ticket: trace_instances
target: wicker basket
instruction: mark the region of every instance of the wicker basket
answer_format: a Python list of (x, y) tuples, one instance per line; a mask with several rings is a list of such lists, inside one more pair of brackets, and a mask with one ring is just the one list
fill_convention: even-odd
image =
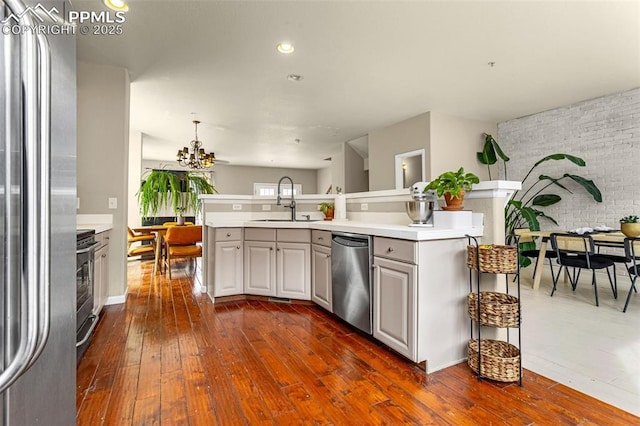
[(506, 274), (507, 273), (513, 273), (517, 272), (517, 250), (515, 246), (499, 245), (480, 245), (478, 249), (472, 245), (467, 245), (467, 265), (469, 269), (478, 270), (478, 251), (479, 253), (479, 263), (481, 272)]
[(481, 325), (486, 325), (500, 327), (518, 327), (520, 324), (520, 319), (518, 302), (518, 298), (508, 294), (496, 292), (480, 292), (480, 313), (478, 317), (478, 293), (470, 293), (467, 297), (467, 308), (469, 316), (472, 320), (478, 320)]
[[(488, 340), (482, 339), (481, 344), (482, 355), (481, 358), (481, 376), (494, 380), (504, 382), (515, 382), (520, 380), (520, 352), (517, 347), (507, 342), (495, 340)], [(478, 340), (473, 339), (468, 342), (468, 364), (473, 371), (478, 375)]]

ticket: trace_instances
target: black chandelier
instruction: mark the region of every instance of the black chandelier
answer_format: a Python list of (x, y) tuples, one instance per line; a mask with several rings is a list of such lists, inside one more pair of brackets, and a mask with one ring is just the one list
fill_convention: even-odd
[(216, 158), (214, 153), (205, 153), (204, 148), (201, 148), (202, 142), (198, 140), (197, 131), (197, 127), (200, 122), (201, 121), (195, 120), (193, 122), (195, 126), (195, 139), (190, 142), (192, 152), (190, 153), (188, 148), (186, 147), (178, 151), (177, 158), (178, 165), (194, 169), (204, 169), (212, 167), (215, 163)]

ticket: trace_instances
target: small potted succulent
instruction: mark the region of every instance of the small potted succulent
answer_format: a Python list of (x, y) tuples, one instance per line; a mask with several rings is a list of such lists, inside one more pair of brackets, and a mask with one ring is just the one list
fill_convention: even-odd
[(456, 171), (451, 171), (445, 172), (429, 183), (424, 189), (424, 191), (432, 190), (436, 190), (438, 197), (444, 196), (446, 205), (442, 209), (454, 211), (462, 210), (462, 204), (465, 192), (472, 190), (472, 184), (479, 184), (479, 177), (472, 173), (465, 173), (462, 166)]
[(334, 203), (326, 202), (324, 202), (320, 204), (320, 208), (322, 212), (325, 216), (325, 220), (333, 220), (334, 216), (335, 207)]
[(620, 221), (621, 227), (621, 232), (628, 237), (640, 237), (640, 220), (639, 216), (635, 215), (624, 216)]

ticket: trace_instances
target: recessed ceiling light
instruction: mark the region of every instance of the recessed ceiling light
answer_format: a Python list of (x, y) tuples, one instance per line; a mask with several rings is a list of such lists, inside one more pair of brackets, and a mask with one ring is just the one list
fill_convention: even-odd
[(116, 11), (123, 11), (125, 12), (129, 10), (129, 8), (127, 4), (124, 0), (103, 0), (103, 3), (109, 8)]
[(287, 76), (287, 79), (290, 81), (298, 82), (304, 79), (302, 75), (291, 74)]
[(290, 42), (284, 41), (277, 45), (277, 50), (281, 53), (286, 54), (290, 54), (294, 52), (294, 47)]

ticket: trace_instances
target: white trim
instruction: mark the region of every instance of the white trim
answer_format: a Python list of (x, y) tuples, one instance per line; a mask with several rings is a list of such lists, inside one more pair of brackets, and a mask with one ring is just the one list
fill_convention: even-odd
[(127, 298), (126, 292), (125, 294), (117, 296), (109, 296), (105, 302), (105, 306), (107, 305), (124, 304), (126, 301), (126, 296)]

